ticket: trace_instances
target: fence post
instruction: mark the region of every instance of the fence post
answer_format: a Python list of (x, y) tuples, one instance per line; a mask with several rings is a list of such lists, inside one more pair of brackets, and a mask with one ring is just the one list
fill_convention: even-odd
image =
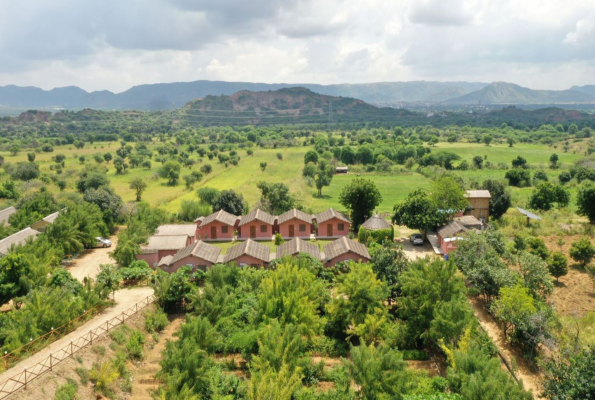
[(94, 344), (93, 343), (92, 331), (89, 331), (90, 341), (90, 345)]
[(24, 388), (27, 389), (27, 367), (25, 367), (24, 370), (24, 380), (25, 380), (24, 384)]
[(50, 361), (50, 371), (53, 371), (53, 366), (52, 353), (51, 351), (49, 355)]
[(73, 354), (73, 341), (70, 341), (71, 353), (71, 357)]

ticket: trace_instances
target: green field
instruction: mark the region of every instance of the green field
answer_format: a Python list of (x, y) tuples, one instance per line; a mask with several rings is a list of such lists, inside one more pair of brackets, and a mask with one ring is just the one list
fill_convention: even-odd
[[(309, 187), (301, 176), (304, 155), (311, 147), (300, 146), (280, 149), (268, 149), (254, 148), (254, 155), (248, 156), (244, 150), (237, 150), (241, 158), (239, 165), (226, 167), (217, 160), (200, 159), (195, 152), (192, 157), (197, 163), (190, 168), (183, 168), (181, 175), (185, 175), (207, 163), (213, 167), (213, 172), (195, 185), (193, 190), (187, 190), (182, 181), (176, 186), (170, 186), (156, 175), (161, 163), (152, 161), (152, 169), (129, 168), (127, 174), (117, 175), (112, 163), (108, 164), (108, 176), (112, 185), (125, 201), (134, 201), (136, 194), (128, 187), (133, 178), (139, 177), (147, 180), (148, 186), (142, 198), (153, 205), (162, 206), (174, 214), (178, 211), (183, 200), (197, 200), (196, 189), (205, 186), (221, 189), (234, 189), (243, 195), (251, 207), (259, 200), (260, 194), (255, 184), (261, 181), (286, 183), (301, 205), (315, 213), (330, 207), (343, 210), (339, 202), (340, 191), (355, 177), (362, 176), (375, 181), (384, 199), (376, 211), (389, 213), (396, 202), (403, 200), (413, 189), (430, 187), (431, 180), (416, 172), (407, 171), (396, 165), (393, 173), (353, 173), (335, 176), (330, 186), (323, 188), (323, 195), (319, 198), (314, 187)], [(555, 152), (559, 155), (561, 162), (567, 166), (582, 156), (571, 152), (565, 153), (559, 149), (544, 145), (516, 144), (512, 149), (503, 144), (486, 145), (473, 143), (441, 143), (432, 148), (433, 152), (448, 151), (453, 152), (470, 161), (476, 155), (485, 155), (492, 164), (503, 163), (510, 165), (511, 160), (521, 155), (535, 166), (547, 166), (550, 155)], [(86, 163), (95, 164), (92, 155), (110, 152), (114, 155), (120, 144), (97, 142), (79, 150), (70, 145), (55, 147), (54, 153), (36, 153), (36, 159), (42, 173), (54, 174), (50, 169), (53, 164), (52, 157), (57, 154), (63, 154), (67, 157), (65, 167), (61, 176), (68, 184), (66, 191), (75, 191), (79, 172), (83, 167), (78, 158), (82, 155), (86, 156)], [(474, 181), (480, 183), (487, 179), (502, 179), (506, 171), (498, 169), (453, 171), (470, 183)], [(523, 206), (531, 188), (520, 189), (512, 188), (513, 194), (519, 205)], [(27, 160), (27, 153), (23, 151), (13, 157), (7, 152), (0, 152), (8, 164)], [(147, 146), (152, 151), (162, 143), (154, 142)], [(560, 172), (547, 170), (549, 177), (555, 177)], [(260, 169), (260, 162), (268, 163), (265, 172)], [(49, 184), (50, 190), (58, 192), (57, 185)], [(277, 153), (283, 153), (282, 161), (277, 158)]]

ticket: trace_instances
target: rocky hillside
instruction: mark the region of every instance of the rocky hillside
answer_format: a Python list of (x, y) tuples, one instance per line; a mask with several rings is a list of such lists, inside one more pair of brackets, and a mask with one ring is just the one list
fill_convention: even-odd
[(552, 104), (587, 103), (595, 103), (595, 96), (575, 90), (564, 90), (560, 91), (546, 90), (534, 90), (510, 83), (502, 82), (495, 82), (486, 87), (476, 91), (448, 100), (447, 103), (456, 104), (476, 104), (480, 102), (484, 104)]

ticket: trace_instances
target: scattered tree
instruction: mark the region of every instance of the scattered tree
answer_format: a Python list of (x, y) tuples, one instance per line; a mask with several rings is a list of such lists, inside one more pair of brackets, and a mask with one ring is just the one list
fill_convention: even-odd
[(583, 268), (589, 264), (595, 255), (595, 248), (588, 237), (583, 237), (572, 244), (569, 253), (570, 257), (582, 266)]
[(141, 201), (142, 193), (146, 190), (147, 186), (147, 184), (143, 179), (139, 178), (135, 178), (131, 181), (130, 185), (130, 189), (134, 190), (136, 195), (136, 200), (137, 202)]
[(339, 197), (339, 202), (347, 209), (351, 212), (351, 216), (355, 231), (367, 218), (371, 217), (374, 210), (382, 201), (382, 195), (372, 180), (361, 178), (355, 178), (347, 185), (343, 189)]

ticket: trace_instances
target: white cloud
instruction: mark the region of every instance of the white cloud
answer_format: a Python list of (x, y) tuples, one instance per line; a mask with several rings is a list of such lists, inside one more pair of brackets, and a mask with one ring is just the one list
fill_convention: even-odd
[(75, 84), (89, 90), (123, 91), (136, 84), (207, 79), (300, 83), (352, 83), (405, 80), (428, 80), (509, 81), (535, 88), (566, 88), (572, 85), (595, 83), (595, 14), (592, 10), (592, 0), (444, 0), (255, 0), (251, 2), (236, 0), (154, 0), (132, 1), (104, 0), (54, 0), (48, 3), (35, 0), (0, 0), (0, 84), (32, 85), (48, 88)]

